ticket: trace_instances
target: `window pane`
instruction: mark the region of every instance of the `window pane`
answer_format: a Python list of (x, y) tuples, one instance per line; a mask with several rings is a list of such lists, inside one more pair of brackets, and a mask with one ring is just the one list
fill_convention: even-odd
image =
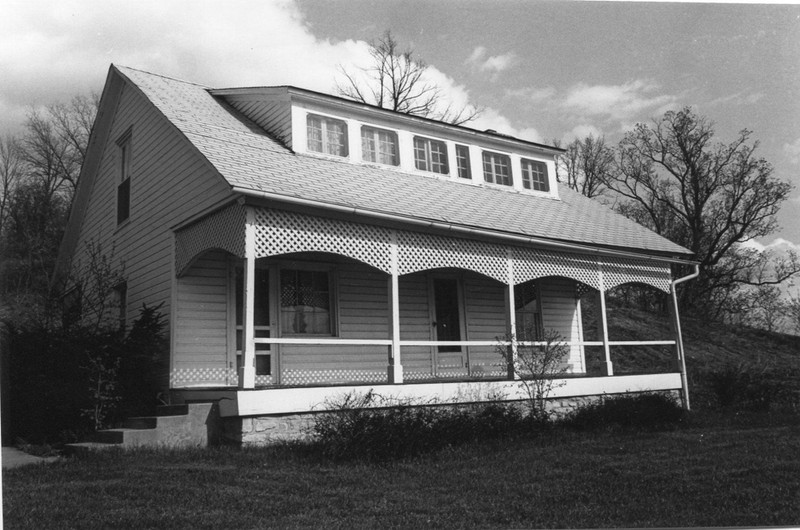
[(130, 214), (130, 178), (126, 178), (123, 182), (119, 184), (117, 191), (117, 223), (119, 224), (128, 219)]
[(522, 170), (523, 186), (527, 189), (531, 189), (539, 191), (549, 191), (549, 182), (546, 164), (543, 162), (522, 159)]
[(467, 179), (471, 179), (471, 173), (469, 153), (469, 147), (461, 145), (456, 145), (457, 165), (458, 177)]
[(281, 328), (283, 332), (291, 334), (331, 334), (331, 320), (329, 278), (328, 272), (324, 271), (292, 270), (286, 269), (281, 271)]
[(390, 131), (363, 126), (361, 135), (362, 139), (362, 157), (364, 161), (373, 162), (377, 162), (389, 165), (399, 165), (399, 160), (396, 134)]
[(347, 156), (348, 152), (347, 145), (347, 127), (345, 121), (308, 114), (307, 117), (307, 143), (309, 151), (324, 153), (339, 156)]
[(448, 167), (446, 147), (444, 142), (418, 137), (414, 137), (414, 144), (415, 164), (418, 169), (443, 174), (448, 174)]
[(488, 152), (483, 152), (484, 179), (487, 182), (511, 186), (512, 182), (510, 167), (510, 158), (506, 155)]

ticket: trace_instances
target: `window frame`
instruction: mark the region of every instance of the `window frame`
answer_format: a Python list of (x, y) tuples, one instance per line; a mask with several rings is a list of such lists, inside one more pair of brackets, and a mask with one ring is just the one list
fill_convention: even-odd
[[(277, 323), (278, 331), (282, 337), (292, 337), (296, 338), (311, 337), (339, 337), (338, 322), (338, 296), (336, 280), (335, 267), (322, 265), (310, 264), (293, 263), (290, 265), (279, 265), (277, 273), (277, 279), (278, 283), (277, 290), (277, 308), (278, 312), (277, 319)], [(327, 275), (328, 301), (328, 307), (329, 333), (300, 333), (284, 329), (283, 282), (283, 273), (287, 271), (319, 273), (323, 273)]]
[(470, 180), (472, 179), (470, 152), (469, 145), (455, 144), (456, 164), (457, 169), (456, 173), (459, 178)]
[[(396, 131), (362, 124), (360, 133), (361, 141), (361, 157), (363, 162), (377, 163), (395, 167), (400, 166), (400, 152), (399, 137)], [(392, 161), (386, 162), (387, 153), (381, 150), (381, 146), (388, 144), (394, 145), (394, 152)], [(373, 144), (373, 149), (367, 149), (365, 145), (366, 140)], [(368, 153), (373, 153), (374, 159), (367, 158)], [(387, 138), (393, 140), (388, 143)], [(386, 135), (383, 139), (381, 135)]]
[[(520, 163), (521, 169), (521, 178), (524, 189), (529, 190), (543, 192), (550, 192), (549, 172), (545, 162), (537, 160), (522, 158)], [(543, 171), (534, 172), (535, 167), (539, 168)], [(540, 176), (541, 180), (533, 177)], [(536, 187), (540, 185), (543, 187)]]
[[(513, 187), (513, 175), (510, 155), (494, 151), (482, 150), (482, 161), (484, 180), (487, 183), (505, 186), (509, 187)], [(498, 164), (499, 160), (505, 162), (504, 166), (506, 167), (508, 172), (506, 176), (500, 175), (497, 171), (498, 167), (503, 167)], [(487, 174), (487, 162), (492, 170)], [(502, 182), (499, 181), (499, 177), (504, 177)]]
[(132, 161), (132, 130), (131, 128), (117, 140), (119, 163), (117, 169), (118, 175), (118, 179), (116, 198), (116, 210), (117, 226), (123, 225), (130, 219), (131, 203), (131, 183)]
[[(413, 138), (413, 145), (414, 161), (416, 169), (423, 171), (444, 175), (449, 175), (449, 162), (448, 158), (447, 145), (444, 141), (426, 137), (414, 135)], [(438, 147), (438, 152), (434, 152), (433, 146)], [(439, 157), (439, 161), (433, 160), (437, 156)], [(422, 154), (422, 159), (417, 155)], [(435, 168), (439, 165), (439, 169)]]
[[(306, 116), (306, 147), (308, 151), (324, 155), (346, 158), (349, 156), (349, 140), (348, 125), (345, 120), (309, 112)], [(329, 126), (334, 123), (341, 126), (341, 147), (340, 152), (331, 152), (330, 147), (335, 144), (330, 143)], [(310, 134), (312, 127), (311, 120), (319, 120), (320, 124), (320, 137), (318, 141), (320, 146), (319, 150), (312, 148), (311, 144), (312, 140), (312, 134)]]

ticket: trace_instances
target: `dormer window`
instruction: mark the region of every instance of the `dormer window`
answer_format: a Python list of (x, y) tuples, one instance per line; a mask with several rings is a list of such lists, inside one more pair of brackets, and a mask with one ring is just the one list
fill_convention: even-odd
[(345, 122), (341, 120), (309, 114), (307, 116), (307, 142), (309, 151), (344, 157), (348, 156), (347, 133), (347, 126)]
[(522, 159), (521, 163), (522, 167), (522, 181), (524, 189), (529, 189), (546, 192), (549, 191), (549, 179), (545, 162)]
[(417, 169), (442, 174), (448, 174), (449, 172), (446, 146), (444, 142), (416, 136), (414, 138), (414, 150), (415, 164)]
[(462, 145), (455, 145), (456, 155), (458, 178), (471, 179), (470, 159), (468, 146)]
[(399, 166), (398, 141), (397, 134), (392, 131), (365, 126), (363, 126), (361, 131), (362, 145), (362, 157), (364, 161), (373, 162), (395, 166)]
[(511, 167), (510, 158), (508, 155), (486, 151), (483, 151), (484, 180), (489, 183), (494, 183), (512, 187), (513, 183), (511, 173)]

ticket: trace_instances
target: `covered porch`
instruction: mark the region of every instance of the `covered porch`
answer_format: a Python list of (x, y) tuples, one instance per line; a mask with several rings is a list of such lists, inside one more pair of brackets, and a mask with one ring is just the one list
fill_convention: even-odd
[[(176, 283), (173, 310), (171, 386), (193, 395), (198, 391), (229, 396), (237, 414), (261, 413), (276, 406), (288, 413), (289, 403), (321, 404), (323, 395), (369, 385), (389, 394), (455, 399), (451, 394), (474, 396), (513, 392), (513, 374), (502, 355), (503, 348), (514, 353), (520, 346), (545, 344), (537, 332), (555, 329), (569, 350), (563, 361), (564, 382), (557, 393), (574, 396), (649, 390), (681, 390), (688, 406), (677, 308), (670, 304), (673, 336), (627, 342), (609, 340), (605, 295), (608, 290), (627, 283), (644, 284), (669, 295), (675, 295), (669, 260), (532, 240), (521, 236), (504, 236), (426, 223), (409, 227), (391, 219), (369, 219), (370, 223), (353, 222), (350, 215), (318, 215), (236, 202), (175, 231)], [(669, 369), (656, 374), (615, 374), (612, 353), (641, 345), (668, 349), (672, 358)], [(580, 300), (592, 295), (599, 310), (596, 338), (584, 340)], [(600, 370), (587, 366), (586, 347), (601, 348)]]

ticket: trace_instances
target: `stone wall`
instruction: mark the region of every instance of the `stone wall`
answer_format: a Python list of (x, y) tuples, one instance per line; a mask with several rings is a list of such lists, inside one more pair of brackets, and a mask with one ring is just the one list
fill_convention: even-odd
[[(222, 442), (245, 446), (261, 446), (286, 441), (300, 440), (310, 437), (312, 433), (316, 415), (325, 412), (315, 413), (275, 415), (232, 418), (222, 418)], [(603, 398), (601, 395), (549, 399), (547, 409), (557, 417), (563, 416), (580, 407)], [(680, 396), (678, 391), (668, 391), (663, 394), (671, 395), (678, 401)], [(523, 401), (513, 401), (514, 405), (524, 409), (528, 405)], [(453, 406), (451, 405), (437, 405), (441, 406)]]

